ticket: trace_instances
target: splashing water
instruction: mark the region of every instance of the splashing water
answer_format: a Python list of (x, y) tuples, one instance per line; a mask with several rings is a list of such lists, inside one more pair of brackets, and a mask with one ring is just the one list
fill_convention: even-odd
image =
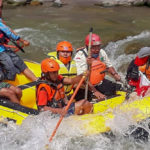
[[(133, 43), (135, 41), (142, 41), (144, 39), (149, 40), (150, 38), (150, 32), (148, 31), (144, 31), (138, 35), (134, 36), (128, 36), (126, 39), (120, 40), (116, 42), (109, 42), (107, 46), (105, 47), (105, 51), (106, 51), (113, 65), (118, 70), (122, 77), (123, 78), (125, 78), (125, 76), (128, 64), (135, 58), (136, 54), (130, 54), (126, 55), (124, 52), (124, 51), (126, 47), (129, 43)], [(120, 69), (123, 65), (125, 67), (124, 71), (119, 71), (119, 67)]]
[[(79, 126), (89, 121), (79, 121), (75, 120), (70, 117), (64, 119), (59, 128), (56, 135), (51, 143), (49, 143), (49, 138), (59, 119), (59, 116), (53, 116), (48, 112), (44, 112), (37, 116), (30, 116), (25, 119), (22, 125), (18, 126), (12, 122), (8, 122), (7, 126), (0, 125), (0, 150), (26, 150), (30, 149), (37, 150), (74, 150), (78, 149), (85, 150), (115, 150), (139, 149), (139, 150), (143, 149), (148, 150), (150, 145), (150, 142), (144, 143), (139, 143), (135, 142), (132, 138), (125, 136), (130, 134), (137, 129), (135, 128), (141, 127), (145, 129), (149, 134), (149, 120), (147, 120), (142, 124), (138, 124), (130, 117), (134, 114), (139, 110), (133, 110), (126, 113), (122, 112), (119, 108), (112, 111), (115, 115), (114, 120), (108, 120), (107, 125), (109, 125), (113, 134), (112, 136), (111, 132), (109, 137), (107, 134), (85, 135), (84, 127), (82, 130)], [(43, 12), (49, 11), (52, 15), (52, 16), (48, 16), (47, 21), (48, 19), (52, 22), (48, 22), (40, 18), (39, 20), (37, 19), (41, 23), (33, 26), (35, 27), (29, 27), (16, 29), (15, 31), (25, 39), (30, 41), (32, 46), (25, 51), (27, 52), (23, 57), (33, 60), (35, 59), (34, 56), (39, 54), (37, 61), (41, 61), (41, 59), (46, 57), (42, 53), (47, 54), (47, 52), (55, 50), (56, 43), (61, 40), (70, 40), (77, 48), (83, 41), (84, 36), (80, 38), (78, 38), (88, 30), (84, 28), (80, 29), (81, 35), (76, 31), (79, 30), (80, 23), (80, 19), (77, 15), (77, 20), (74, 21), (72, 18), (76, 18), (75, 14), (69, 18), (72, 23), (71, 25), (76, 27), (69, 29), (68, 26), (65, 28), (67, 17), (56, 18), (58, 17), (57, 12), (55, 15), (50, 8), (48, 8), (43, 10)], [(109, 42), (107, 46), (104, 48), (108, 54), (112, 62), (113, 66), (118, 70), (123, 65), (130, 62), (135, 56), (135, 54), (126, 55), (124, 52), (125, 47), (131, 42), (131, 43), (137, 40), (148, 39), (150, 38), (150, 31), (145, 31), (135, 36), (129, 36), (125, 39), (114, 42)], [(112, 24), (118, 27), (116, 23), (108, 17), (104, 17), (104, 22), (107, 29), (109, 32), (107, 24), (109, 20)], [(57, 22), (55, 24), (50, 18), (54, 17)], [(134, 128), (129, 129), (129, 125), (134, 125)], [(104, 16), (106, 15), (103, 9), (101, 13)], [(99, 31), (99, 25), (97, 25), (96, 30)], [(122, 19), (123, 24), (121, 26), (119, 23), (120, 28), (124, 24), (124, 20)], [(84, 19), (83, 9), (81, 14)], [(63, 23), (61, 18), (66, 19)], [(94, 19), (96, 15), (92, 15), (93, 19)], [(124, 76), (124, 72), (119, 72), (122, 73), (123, 78)], [(36, 16), (35, 16), (34, 22), (36, 22)], [(111, 13), (115, 12), (113, 9)], [(85, 19), (91, 18), (89, 16)], [(86, 22), (87, 24), (92, 20)], [(96, 8), (95, 10), (96, 14), (97, 12)], [(137, 21), (135, 18), (135, 22)], [(67, 14), (68, 17), (68, 11)]]
[[(120, 149), (124, 150), (129, 149), (148, 149), (148, 146), (150, 146), (150, 142), (147, 142), (146, 144), (134, 142), (133, 138), (130, 138), (131, 133), (135, 131), (139, 127), (144, 128), (149, 134), (149, 120), (147, 120), (142, 124), (138, 124), (130, 117), (138, 111), (138, 110), (129, 111), (125, 113), (120, 110), (121, 109), (117, 108), (112, 111), (115, 115), (114, 119), (110, 120), (106, 123), (111, 129), (113, 136), (109, 136), (105, 134), (89, 135), (85, 135), (84, 128), (80, 128), (81, 125), (87, 123), (85, 122), (89, 120), (76, 120), (71, 117), (65, 118), (61, 124), (56, 134), (56, 135), (51, 143), (49, 143), (49, 139), (51, 134), (55, 127), (59, 118), (57, 115), (55, 117), (48, 112), (44, 112), (37, 116), (30, 116), (25, 119), (22, 125), (18, 126), (12, 122), (7, 122), (7, 127), (2, 125), (0, 127), (0, 150), (25, 150), (29, 149), (38, 150), (43, 150), (47, 149), (54, 150), (61, 150), (65, 149), (70, 150), (74, 150), (78, 149), (85, 150), (89, 149), (92, 150), (106, 150)], [(126, 39), (115, 42), (111, 42), (107, 45), (105, 49), (109, 55), (110, 51), (113, 51), (113, 55), (111, 55), (110, 59), (113, 60), (115, 59), (117, 61), (113, 61), (113, 65), (115, 65), (118, 69), (120, 64), (118, 63), (121, 59), (121, 63), (125, 63), (131, 60), (135, 55), (128, 55), (127, 59), (122, 59), (125, 55), (122, 50), (125, 44), (136, 39), (145, 38), (150, 38), (150, 32), (143, 32), (136, 36), (131, 37), (127, 37)], [(40, 32), (40, 31), (27, 28), (26, 27), (26, 31), (31, 32)], [(120, 55), (116, 58), (116, 53), (120, 53)], [(130, 129), (129, 128), (130, 125), (134, 126), (134, 128)], [(16, 31), (22, 33), (21, 29)], [(126, 135), (130, 135), (128, 139)], [(102, 114), (97, 114), (100, 115)]]

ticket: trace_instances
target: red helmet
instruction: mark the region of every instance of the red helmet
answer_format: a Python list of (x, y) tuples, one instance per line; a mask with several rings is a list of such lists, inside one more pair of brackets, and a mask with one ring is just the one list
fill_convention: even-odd
[(62, 41), (58, 43), (56, 49), (56, 51), (67, 51), (72, 52), (73, 51), (72, 44), (70, 42), (66, 41)]
[[(93, 33), (91, 39), (91, 44), (92, 46), (97, 45), (101, 45), (102, 43), (102, 42), (99, 35)], [(88, 46), (89, 44), (89, 34), (88, 34), (85, 39), (85, 45)]]
[(53, 59), (48, 58), (44, 59), (41, 63), (41, 69), (43, 73), (51, 72), (58, 71), (60, 69), (59, 64)]

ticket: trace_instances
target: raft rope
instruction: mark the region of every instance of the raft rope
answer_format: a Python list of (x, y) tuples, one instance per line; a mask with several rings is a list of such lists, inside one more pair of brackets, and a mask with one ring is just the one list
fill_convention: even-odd
[(25, 89), (28, 88), (33, 89), (31, 90), (35, 90), (35, 88), (28, 85), (23, 85)]

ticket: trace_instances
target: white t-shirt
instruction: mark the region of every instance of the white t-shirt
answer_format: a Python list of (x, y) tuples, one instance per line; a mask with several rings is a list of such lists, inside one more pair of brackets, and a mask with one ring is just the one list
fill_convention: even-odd
[[(82, 52), (82, 50), (80, 50), (78, 51), (75, 56), (74, 59), (76, 63), (77, 69), (77, 75), (79, 75), (83, 73), (85, 72), (83, 71), (86, 71), (88, 67), (87, 64), (86, 58), (87, 58), (84, 53), (84, 51), (87, 55), (87, 50), (85, 47)], [(105, 63), (107, 67), (112, 67), (112, 65), (106, 53), (103, 49), (100, 49), (100, 53), (99, 56), (101, 61)]]

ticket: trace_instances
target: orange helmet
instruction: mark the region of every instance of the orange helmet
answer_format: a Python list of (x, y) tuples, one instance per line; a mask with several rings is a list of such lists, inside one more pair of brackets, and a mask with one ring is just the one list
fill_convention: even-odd
[(57, 53), (59, 51), (67, 51), (72, 52), (73, 51), (72, 44), (70, 42), (66, 41), (62, 41), (58, 43), (56, 49)]
[(59, 64), (53, 59), (48, 58), (44, 59), (41, 63), (41, 69), (43, 73), (51, 72), (58, 71), (60, 69)]

